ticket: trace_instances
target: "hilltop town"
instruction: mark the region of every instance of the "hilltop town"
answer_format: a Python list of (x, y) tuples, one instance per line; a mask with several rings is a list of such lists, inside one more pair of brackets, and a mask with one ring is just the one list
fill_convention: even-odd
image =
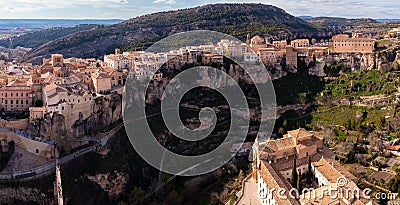
[[(92, 58), (65, 58), (60, 54), (53, 54), (39, 65), (21, 62), (0, 60), (1, 73), (0, 78), (0, 127), (1, 153), (9, 153), (1, 166), (4, 170), (0, 175), (1, 179), (21, 179), (35, 177), (51, 169), (34, 169), (51, 162), (56, 156), (55, 145), (59, 146), (63, 157), (95, 151), (100, 153), (107, 152), (105, 145), (112, 132), (122, 127), (122, 93), (127, 80), (131, 75), (137, 80), (150, 78), (156, 87), (165, 88), (166, 77), (158, 70), (163, 66), (171, 71), (189, 65), (214, 65), (218, 67), (228, 66), (237, 69), (234, 65), (227, 65), (227, 58), (240, 59), (247, 63), (264, 63), (272, 79), (277, 80), (294, 73), (306, 73), (307, 75), (334, 80), (342, 73), (352, 73), (360, 71), (377, 70), (383, 72), (400, 67), (399, 37), (400, 32), (397, 28), (388, 31), (382, 36), (360, 33), (334, 35), (332, 39), (320, 40), (303, 38), (290, 40), (277, 39), (267, 35), (247, 36), (246, 42), (240, 43), (228, 40), (222, 40), (213, 44), (185, 47), (163, 53), (153, 53), (142, 51), (122, 51), (115, 47), (115, 53), (104, 55), (103, 60)], [(286, 130), (275, 129), (273, 139), (266, 142), (255, 141), (234, 149), (247, 154), (252, 151), (254, 158), (250, 177), (246, 182), (250, 187), (255, 185), (253, 192), (244, 189), (237, 202), (249, 204), (247, 200), (252, 198), (254, 204), (374, 204), (373, 200), (352, 195), (339, 199), (333, 199), (322, 194), (320, 199), (312, 198), (305, 193), (293, 198), (286, 194), (286, 199), (281, 199), (272, 189), (315, 188), (319, 194), (323, 188), (329, 186), (338, 187), (338, 179), (346, 179), (345, 187), (360, 190), (358, 185), (365, 182), (359, 180), (334, 159), (349, 157), (349, 150), (333, 149), (329, 146), (337, 142), (330, 142), (326, 133), (310, 132), (302, 128), (291, 130), (280, 121), (277, 125)], [(382, 158), (388, 159), (385, 163), (393, 159), (397, 165), (400, 148), (397, 140), (386, 141), (386, 146), (379, 147), (381, 153), (375, 150), (365, 154), (373, 154), (374, 161), (379, 161), (378, 155), (387, 152)], [(373, 185), (374, 189), (380, 189), (398, 176), (395, 170), (383, 170), (378, 167)], [(307, 99), (293, 105), (278, 104), (278, 117), (282, 117), (285, 112), (294, 108), (308, 106)], [(368, 99), (341, 98), (339, 105), (368, 104)], [(344, 129), (354, 131), (363, 124), (350, 121)], [(161, 93), (154, 92), (147, 103), (152, 104), (162, 97)], [(10, 160), (13, 152), (23, 153), (26, 159)], [(397, 99), (396, 90), (385, 94)], [(326, 105), (321, 100), (314, 105)], [(367, 148), (375, 149), (373, 143)], [(244, 75), (237, 72), (230, 75)], [(324, 98), (324, 92), (320, 92), (320, 96)], [(380, 100), (374, 98), (373, 103)], [(382, 101), (389, 97), (384, 96)]]

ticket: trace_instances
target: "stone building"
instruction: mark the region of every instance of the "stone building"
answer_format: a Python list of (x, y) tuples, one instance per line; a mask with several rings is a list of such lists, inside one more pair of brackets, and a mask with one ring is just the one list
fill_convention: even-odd
[(334, 37), (334, 52), (337, 53), (373, 53), (375, 44), (374, 40), (370, 38), (361, 38), (351, 37), (350, 39), (349, 35), (345, 34), (341, 34)]
[(34, 105), (34, 99), (35, 95), (33, 93), (31, 88), (28, 84), (28, 79), (19, 78), (11, 82), (7, 85), (0, 88), (0, 109), (6, 111), (28, 111), (30, 106)]
[(254, 51), (255, 52), (259, 52), (257, 51), (261, 48), (266, 48), (267, 45), (266, 42), (265, 38), (262, 37), (257, 35), (250, 39), (250, 43), (249, 47), (253, 49)]
[[(361, 204), (372, 204), (372, 202), (365, 198), (352, 195), (341, 197), (332, 198), (327, 194), (320, 191), (329, 187), (327, 186), (336, 187), (339, 179), (344, 179), (349, 183), (345, 184), (346, 188), (359, 190), (355, 183), (357, 179), (338, 164), (334, 159), (334, 155), (328, 148), (323, 145), (323, 138), (313, 133), (301, 128), (297, 130), (289, 131), (283, 138), (275, 140), (269, 140), (266, 142), (256, 142), (253, 147), (256, 155), (256, 159), (253, 164), (253, 176), (256, 180), (258, 189), (258, 194), (261, 204), (266, 205), (270, 205), (293, 204), (297, 205), (304, 204), (336, 204), (340, 205)], [(296, 171), (303, 174), (307, 173), (309, 158), (311, 162), (311, 171), (314, 175), (310, 189), (303, 192), (299, 192), (289, 183), (292, 176), (294, 161), (296, 161)], [(310, 194), (311, 192), (320, 194), (317, 198)], [(297, 196), (293, 190), (298, 192)], [(263, 150), (259, 150), (262, 146)]]
[(107, 55), (104, 56), (104, 62), (109, 66), (116, 70), (121, 70), (125, 69), (129, 70), (133, 68), (133, 64), (135, 59), (134, 57), (129, 55), (129, 53), (125, 53), (121, 54), (120, 49), (116, 49), (115, 52), (115, 54)]
[(94, 91), (97, 93), (106, 93), (111, 91), (112, 84), (111, 83), (112, 77), (109, 75), (105, 73), (101, 73), (97, 72), (98, 73), (94, 73), (91, 75), (93, 84), (94, 86)]
[(291, 46), (295, 48), (302, 47), (309, 47), (310, 45), (310, 43), (308, 39), (295, 39), (297, 40), (292, 40), (290, 44), (291, 44)]
[(287, 46), (286, 49), (286, 65), (290, 67), (294, 67), (297, 68), (298, 55), (296, 49), (292, 46)]

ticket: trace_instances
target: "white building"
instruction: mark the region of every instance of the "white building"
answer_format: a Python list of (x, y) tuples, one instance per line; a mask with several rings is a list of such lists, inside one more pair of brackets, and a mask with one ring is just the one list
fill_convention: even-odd
[(249, 53), (245, 53), (244, 56), (244, 62), (255, 63), (261, 62), (260, 61), (260, 60), (259, 56), (255, 53), (247, 52)]

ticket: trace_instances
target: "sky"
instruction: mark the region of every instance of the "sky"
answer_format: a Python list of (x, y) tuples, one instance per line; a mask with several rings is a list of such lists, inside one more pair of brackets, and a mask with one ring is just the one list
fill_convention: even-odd
[(400, 19), (400, 7), (399, 0), (241, 0), (237, 1), (225, 0), (130, 0), (0, 0), (0, 19), (128, 19), (142, 15), (162, 11), (166, 11), (217, 3), (262, 3), (277, 6), (296, 16), (330, 16), (352, 18), (391, 18)]

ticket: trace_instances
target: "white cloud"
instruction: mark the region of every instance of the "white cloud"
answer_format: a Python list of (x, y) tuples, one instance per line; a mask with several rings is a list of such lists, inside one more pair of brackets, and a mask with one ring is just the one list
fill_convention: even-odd
[(159, 3), (168, 4), (176, 4), (177, 3), (176, 0), (156, 0), (152, 3), (161, 4)]
[(110, 0), (111, 2), (118, 3), (124, 3), (125, 4), (129, 2), (126, 0)]
[[(275, 5), (285, 10), (289, 13), (296, 16), (304, 15), (311, 16), (338, 16), (354, 18), (364, 17), (381, 18), (400, 18), (398, 11), (400, 7), (397, 0), (187, 0), (183, 1), (173, 0), (153, 0), (149, 1), (145, 0), (0, 0), (0, 18), (61, 18), (68, 18), (73, 17), (80, 18), (106, 18), (114, 16), (120, 18), (129, 18), (144, 14), (175, 9), (191, 7), (214, 3), (237, 3), (241, 2), (246, 3), (259, 3)], [(104, 15), (108, 12), (112, 12), (107, 15)], [(64, 13), (60, 14), (61, 9)], [(96, 13), (95, 11), (101, 11)]]

